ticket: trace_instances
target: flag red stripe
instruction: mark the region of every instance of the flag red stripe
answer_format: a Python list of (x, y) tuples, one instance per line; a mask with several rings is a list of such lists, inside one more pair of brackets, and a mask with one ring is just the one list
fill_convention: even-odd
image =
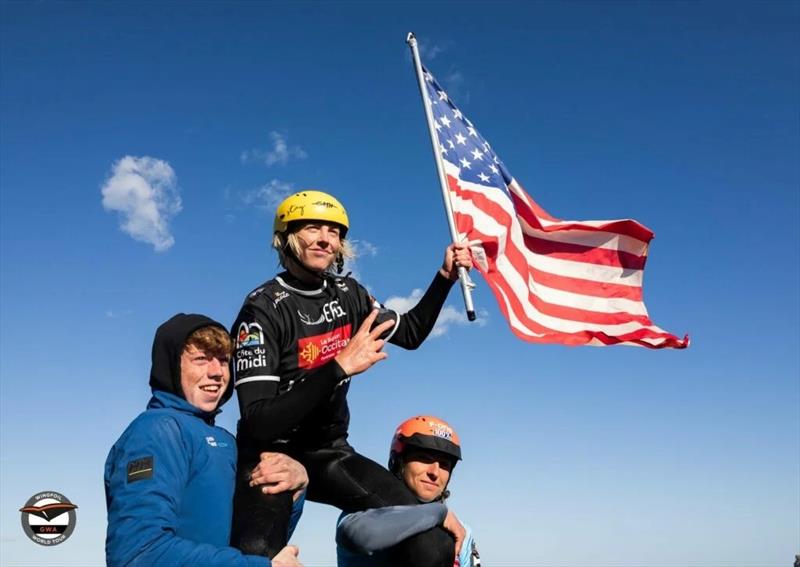
[[(535, 324), (528, 327), (520, 327), (513, 324), (509, 315), (509, 307), (515, 307), (506, 303), (506, 298), (514, 297), (513, 293), (505, 289), (506, 296), (501, 293), (503, 278), (496, 278), (491, 275), (485, 275), (500, 308), (514, 334), (518, 337), (529, 342), (546, 343), (556, 343), (571, 346), (578, 346), (587, 344), (596, 339), (606, 345), (625, 344), (640, 346), (651, 349), (672, 348), (686, 348), (689, 343), (688, 336), (681, 340), (668, 333), (660, 333), (647, 329), (641, 329), (624, 335), (612, 336), (602, 332), (588, 331), (569, 333), (555, 331)], [(643, 339), (662, 340), (655, 344)], [(544, 336), (532, 336), (529, 332), (536, 332)], [(514, 314), (519, 319), (518, 312), (514, 308)]]
[[(567, 333), (550, 329), (529, 318), (525, 312), (523, 306), (498, 270), (494, 260), (497, 248), (497, 239), (482, 233), (473, 227), (468, 238), (482, 241), (490, 263), (490, 272), (484, 274), (500, 302), (505, 306), (505, 300), (500, 290), (504, 292), (516, 317), (531, 331), (542, 334), (549, 338), (530, 337), (521, 329), (517, 334), (531, 340), (549, 342), (561, 342), (567, 344), (585, 344), (595, 338), (609, 344), (621, 342), (631, 342), (652, 348), (662, 346), (639, 341), (635, 335), (630, 340), (613, 337), (601, 332), (589, 331), (574, 333)], [(529, 291), (529, 301), (543, 314), (566, 320), (606, 325), (633, 322), (648, 326), (653, 324), (648, 317), (626, 314), (607, 314), (550, 304), (541, 300)], [(603, 296), (622, 296), (641, 302), (641, 288), (630, 286), (606, 284), (559, 276), (535, 270), (531, 270), (543, 284), (573, 292), (577, 292), (575, 284), (591, 287), (594, 291), (605, 288)], [(512, 242), (507, 241), (506, 258), (525, 281), (525, 269), (520, 269), (520, 265), (527, 267), (527, 262)], [(469, 193), (482, 199), (491, 202), (479, 193), (461, 189), (460, 193), (463, 198)], [(665, 335), (644, 329), (644, 337), (657, 338)], [(508, 308), (504, 306), (504, 313), (508, 318)], [(458, 214), (464, 218), (470, 215)], [(505, 212), (500, 209), (500, 216)], [(469, 222), (460, 224), (473, 224)]]
[(592, 264), (610, 266), (625, 269), (644, 269), (647, 257), (639, 256), (619, 250), (585, 246), (580, 244), (564, 242), (558, 242), (535, 237), (525, 234), (523, 238), (528, 249), (538, 254), (545, 254), (553, 258)]
[[(597, 325), (619, 325), (633, 322), (648, 326), (653, 324), (647, 316), (630, 314), (626, 312), (606, 313), (575, 308), (546, 302), (532, 292), (527, 286), (527, 271), (521, 271), (514, 265), (514, 270), (519, 273), (528, 290), (527, 297), (528, 303), (544, 315), (564, 320), (580, 322)], [(489, 274), (483, 274), (488, 278), (496, 279), (497, 285), (501, 285), (506, 292), (520, 308), (514, 310), (520, 320), (533, 321), (526, 315), (517, 293), (513, 290), (497, 268), (495, 255), (486, 254), (489, 265)], [(512, 257), (507, 247), (507, 258), (513, 262)], [(480, 235), (484, 238), (489, 239), (486, 235)]]
[[(551, 222), (563, 222), (562, 220), (552, 216), (548, 213), (525, 192), (521, 185), (517, 183), (516, 185), (519, 189), (521, 193), (521, 196), (517, 196), (514, 191), (510, 191), (511, 195), (517, 198), (522, 198), (522, 209), (526, 208), (531, 210), (535, 216), (537, 224), (540, 217)], [(512, 180), (512, 183), (516, 183), (516, 180)], [(516, 208), (516, 201), (515, 204), (515, 210)]]
[(601, 298), (622, 298), (642, 302), (642, 287), (599, 282), (544, 272), (535, 268), (531, 267), (530, 272), (535, 281), (552, 288)]
[[(631, 219), (613, 220), (608, 221), (599, 226), (573, 221), (565, 221), (557, 220), (558, 226), (543, 225), (528, 205), (528, 202), (512, 191), (510, 194), (516, 213), (530, 225), (545, 231), (559, 231), (573, 229), (601, 232), (611, 232), (635, 238), (646, 243), (653, 239), (654, 234), (650, 229)], [(519, 189), (532, 201), (522, 187), (518, 185)]]
[[(530, 273), (535, 281), (553, 288), (598, 297), (615, 297), (641, 301), (642, 295), (640, 286), (601, 282), (546, 272), (528, 264), (527, 258), (518, 249), (509, 238), (506, 243), (506, 252), (515, 268), (521, 274)], [(499, 224), (508, 228), (517, 221), (508, 215), (504, 209), (481, 192), (469, 190), (462, 187), (455, 178), (448, 176), (451, 190), (461, 198), (472, 202), (475, 207), (481, 210)], [(464, 213), (456, 213), (456, 221), (459, 232), (468, 234), (471, 240), (482, 240), (485, 250), (487, 242), (494, 243), (493, 250), (486, 249), (488, 254), (497, 254), (497, 243), (496, 239), (478, 231), (471, 216)]]
[[(528, 271), (534, 281), (545, 286), (564, 291), (600, 298), (621, 298), (639, 302), (642, 302), (642, 289), (638, 286), (595, 281), (547, 272), (528, 265)], [(475, 228), (472, 217), (464, 213), (455, 213), (459, 232), (467, 234), (470, 240), (480, 240), (487, 253), (497, 253), (497, 238), (484, 234)]]

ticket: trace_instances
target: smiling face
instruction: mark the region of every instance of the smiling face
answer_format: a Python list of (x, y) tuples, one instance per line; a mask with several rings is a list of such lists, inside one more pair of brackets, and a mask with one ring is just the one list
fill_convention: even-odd
[(336, 260), (337, 255), (342, 248), (341, 233), (341, 227), (335, 223), (314, 222), (304, 224), (292, 234), (296, 245), (292, 247), (297, 258), (307, 269), (317, 272), (321, 272), (330, 268)]
[(449, 481), (453, 466), (451, 457), (443, 453), (414, 448), (409, 448), (403, 455), (402, 479), (408, 487), (417, 497), (421, 502), (432, 502), (441, 496)]
[(194, 406), (206, 412), (213, 412), (217, 407), (225, 392), (230, 379), (229, 361), (230, 357), (227, 353), (210, 354), (189, 343), (184, 349), (181, 356), (181, 385), (185, 399)]

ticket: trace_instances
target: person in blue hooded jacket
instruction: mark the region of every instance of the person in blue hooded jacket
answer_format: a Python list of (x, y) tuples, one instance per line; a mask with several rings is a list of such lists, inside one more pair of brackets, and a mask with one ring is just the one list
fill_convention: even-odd
[[(108, 517), (106, 560), (109, 566), (172, 566), (299, 567), (296, 546), (286, 546), (271, 561), (265, 557), (245, 555), (229, 545), (236, 466), (236, 444), (233, 435), (213, 424), (220, 406), (231, 397), (229, 362), (233, 344), (225, 327), (203, 315), (177, 314), (159, 327), (153, 343), (150, 382), (153, 394), (146, 410), (133, 421), (112, 448), (105, 464), (105, 486)], [(307, 478), (303, 466), (283, 454), (263, 454), (261, 463), (252, 474), (254, 483), (268, 483), (264, 492), (289, 490), (295, 493), (289, 536), (301, 515)]]

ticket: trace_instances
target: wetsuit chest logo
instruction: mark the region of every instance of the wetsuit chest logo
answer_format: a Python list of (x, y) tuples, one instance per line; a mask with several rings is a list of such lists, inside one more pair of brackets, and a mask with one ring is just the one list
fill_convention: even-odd
[(324, 322), (331, 323), (338, 319), (344, 318), (347, 315), (339, 303), (338, 298), (324, 304), (322, 309), (318, 316), (315, 316), (304, 313), (299, 310), (297, 312), (300, 319), (305, 325), (311, 326), (320, 324)]
[(332, 360), (348, 343), (351, 336), (351, 323), (330, 332), (299, 339), (297, 344), (298, 362), (298, 368), (311, 369), (316, 368)]

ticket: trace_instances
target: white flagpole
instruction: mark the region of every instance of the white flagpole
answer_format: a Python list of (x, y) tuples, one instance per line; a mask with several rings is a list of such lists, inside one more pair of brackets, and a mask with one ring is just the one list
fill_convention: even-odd
[[(433, 122), (433, 115), (425, 85), (425, 81), (419, 56), (416, 38), (411, 31), (407, 37), (407, 42), (411, 49), (418, 83), (423, 102), (441, 189), (442, 195), (450, 232), (453, 243), (458, 243), (458, 233), (456, 229), (450, 197), (441, 156), (441, 151)], [(475, 285), (470, 281), (466, 268), (459, 267), (458, 272), (467, 315), (469, 321), (474, 321), (476, 317), (471, 294), (471, 289)]]

